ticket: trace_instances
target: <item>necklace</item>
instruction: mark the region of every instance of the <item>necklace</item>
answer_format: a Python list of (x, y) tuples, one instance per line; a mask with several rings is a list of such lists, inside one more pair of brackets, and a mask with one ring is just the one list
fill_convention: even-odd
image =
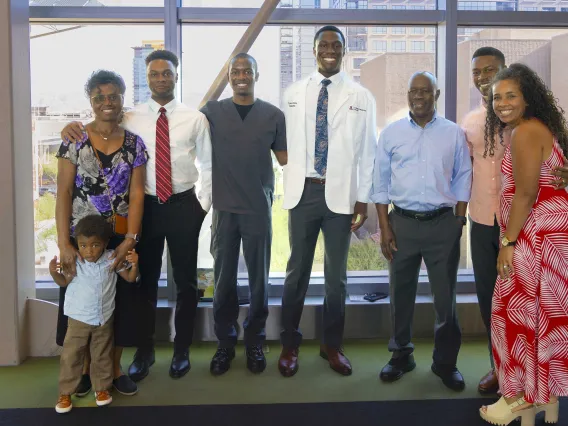
[(109, 137), (117, 130), (119, 126), (117, 124), (106, 136), (97, 129), (93, 129), (95, 132), (96, 133), (104, 139), (102, 140), (108, 141)]

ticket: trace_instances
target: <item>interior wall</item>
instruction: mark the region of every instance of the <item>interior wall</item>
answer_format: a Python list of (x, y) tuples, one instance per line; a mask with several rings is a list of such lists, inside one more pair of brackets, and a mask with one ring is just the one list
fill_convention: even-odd
[(33, 205), (32, 182), (33, 157), (31, 125), (31, 102), (29, 44), (29, 7), (27, 1), (15, 0), (0, 1), (0, 91), (0, 182), (0, 234), (3, 240), (0, 244), (0, 325), (0, 365), (18, 365), (28, 354), (28, 341), (24, 332), (26, 320), (25, 312), (26, 300), (35, 297)]

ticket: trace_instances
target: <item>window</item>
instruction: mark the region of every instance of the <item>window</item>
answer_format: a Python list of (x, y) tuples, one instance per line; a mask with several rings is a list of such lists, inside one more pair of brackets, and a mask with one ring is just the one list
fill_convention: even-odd
[(410, 34), (413, 35), (424, 35), (425, 33), (425, 28), (423, 27), (412, 27), (410, 30)]
[[(564, 55), (556, 53), (558, 48), (564, 50), (562, 46), (566, 46), (568, 42), (568, 29), (539, 29), (489, 28), (487, 29), (479, 29), (475, 37), (458, 43), (458, 57), (470, 57), (477, 48), (487, 45), (500, 49), (504, 53), (507, 63), (522, 62), (533, 68), (550, 88), (558, 100), (559, 105), (566, 110), (568, 106), (568, 88), (563, 81), (555, 76), (562, 75), (567, 64)], [(462, 119), (468, 111), (479, 105), (480, 96), (473, 86), (470, 78), (469, 63), (464, 61), (459, 63), (457, 72), (458, 86), (458, 92), (457, 114), (458, 120)]]
[[(379, 5), (375, 4), (377, 0), (281, 0), (278, 7), (295, 8), (355, 9), (365, 9), (369, 8), (378, 9), (392, 5), (392, 9), (405, 10), (407, 6), (400, 3), (406, 3), (406, 0), (381, 0)], [(260, 8), (265, 0), (182, 0), (182, 6), (191, 7), (246, 8)], [(436, 7), (436, 0), (411, 0), (410, 2), (417, 3), (421, 3), (421, 7), (424, 7), (429, 10), (434, 10)], [(134, 1), (143, 2), (146, 0), (102, 0), (105, 1)]]
[(404, 41), (392, 41), (391, 44), (391, 51), (394, 52), (405, 52), (406, 50), (406, 42)]
[(538, 7), (523, 7), (522, 11), (538, 11)]
[(99, 7), (104, 6), (139, 7), (143, 6), (162, 7), (164, 6), (164, 0), (29, 0), (29, 6), (71, 6)]
[(556, 10), (556, 8), (554, 7), (542, 7), (542, 11), (547, 12), (555, 12)]
[[(357, 79), (376, 96), (378, 127), (382, 128), (390, 122), (407, 114), (406, 85), (413, 70), (420, 69), (435, 72), (435, 51), (422, 55), (405, 55), (406, 49), (405, 41), (401, 40), (397, 48), (389, 50), (388, 40), (374, 40), (372, 38), (364, 52), (347, 51), (344, 61), (344, 69), (346, 73)], [(312, 50), (314, 33), (320, 26), (268, 26), (263, 29), (249, 52), (257, 59), (261, 75), (256, 87), (256, 95), (264, 100), (280, 106), (283, 93), (290, 84), (313, 73), (316, 65)], [(184, 66), (181, 78), (184, 83), (182, 87), (183, 102), (191, 107), (197, 107), (232, 50), (233, 45), (225, 40), (239, 40), (245, 30), (246, 26), (182, 25), (183, 60), (188, 64), (191, 58), (202, 58), (199, 67)], [(374, 206), (369, 205), (369, 218), (362, 229), (353, 237), (348, 267), (350, 271), (385, 270), (388, 264), (380, 253), (376, 212)], [(277, 183), (273, 211), (273, 237), (271, 274), (281, 274), (285, 271), (289, 253), (287, 222), (287, 212), (281, 209), (282, 199), (282, 178), (280, 167), (275, 166)], [(320, 240), (317, 247), (313, 270), (316, 276), (323, 271), (323, 247)], [(344, 34), (366, 32), (373, 34), (373, 27), (363, 27), (364, 31), (350, 27), (343, 27)], [(204, 233), (209, 234), (210, 218), (208, 217), (202, 228)], [(220, 98), (231, 97), (231, 90), (227, 86)], [(209, 245), (205, 236), (200, 243), (208, 249)], [(241, 261), (239, 273), (244, 273), (247, 269)], [(195, 43), (195, 40), (209, 40), (209, 43)], [(385, 71), (394, 69), (402, 71), (394, 73)], [(224, 37), (217, 37), (219, 31), (223, 31)], [(287, 35), (282, 41), (282, 34)]]
[(387, 27), (373, 27), (372, 33), (376, 35), (386, 35), (387, 33)]
[(361, 68), (361, 64), (365, 62), (366, 60), (366, 58), (354, 58), (353, 61), (353, 69), (359, 69)]
[(425, 6), (419, 5), (410, 5), (409, 8), (409, 10), (425, 10)]
[(381, 10), (386, 10), (387, 8), (387, 6), (385, 5), (372, 5), (371, 7), (372, 9)]
[(393, 27), (391, 33), (394, 35), (402, 35), (406, 34), (406, 27)]
[(348, 0), (346, 4), (346, 9), (367, 9), (368, 3), (367, 5), (367, 0)]
[(373, 51), (376, 52), (386, 52), (387, 50), (387, 41), (379, 40), (374, 40), (373, 43)]
[(429, 51), (431, 52), (435, 52), (436, 50), (436, 41), (429, 41)]
[[(30, 44), (32, 119), (34, 158), (33, 170), (34, 180), (34, 213), (36, 278), (40, 281), (49, 277), (48, 264), (55, 255), (59, 255), (56, 238), (55, 215), (55, 202), (57, 171), (57, 160), (55, 156), (61, 142), (60, 133), (64, 126), (73, 120), (85, 123), (91, 121), (91, 106), (83, 91), (84, 85), (93, 71), (103, 68), (115, 71), (123, 77), (127, 88), (124, 102), (125, 108), (129, 108), (148, 99), (149, 91), (146, 83), (144, 59), (151, 50), (164, 47), (164, 31), (161, 25), (43, 25), (30, 25)], [(53, 84), (61, 80), (61, 67), (52, 66), (56, 63), (66, 63), (70, 51), (91, 52), (72, 65), (72, 72), (65, 73), (65, 84)], [(165, 275), (167, 264), (164, 255), (163, 270)]]
[(411, 51), (414, 52), (424, 52), (425, 50), (425, 42), (423, 41), (411, 41)]

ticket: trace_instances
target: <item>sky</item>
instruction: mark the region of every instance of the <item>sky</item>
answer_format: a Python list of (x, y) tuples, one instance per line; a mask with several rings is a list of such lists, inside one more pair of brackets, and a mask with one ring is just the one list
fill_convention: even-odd
[[(98, 69), (108, 69), (118, 72), (124, 79), (127, 86), (126, 106), (132, 105), (133, 65), (134, 52), (133, 47), (142, 45), (142, 40), (164, 40), (163, 25), (90, 25), (81, 28), (37, 38), (31, 40), (31, 60), (32, 104), (36, 106), (50, 106), (54, 111), (69, 112), (90, 108), (84, 92), (84, 85), (92, 72)], [(244, 26), (194, 26), (183, 27), (182, 38), (183, 54), (182, 58), (183, 102), (196, 108), (247, 27)], [(261, 76), (257, 88), (257, 96), (274, 103), (278, 103), (280, 90), (280, 52), (278, 27), (265, 27), (250, 52), (257, 59)], [(54, 28), (32, 25), (31, 35), (48, 32)], [(70, 26), (57, 26), (56, 29), (64, 29)]]

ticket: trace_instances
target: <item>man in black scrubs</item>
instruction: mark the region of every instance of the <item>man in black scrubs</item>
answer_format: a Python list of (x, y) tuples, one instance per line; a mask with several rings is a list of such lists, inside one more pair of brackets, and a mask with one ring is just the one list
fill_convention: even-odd
[(279, 164), (283, 166), (287, 161), (286, 131), (284, 114), (276, 107), (255, 97), (254, 88), (259, 76), (257, 63), (252, 56), (242, 53), (232, 58), (228, 72), (228, 78), (233, 91), (233, 97), (218, 101), (210, 101), (201, 110), (209, 120), (212, 143), (212, 192), (213, 208), (211, 249), (214, 258), (215, 292), (213, 305), (215, 330), (218, 341), (218, 348), (211, 362), (210, 370), (213, 375), (220, 375), (229, 370), (231, 361), (235, 356), (239, 307), (237, 293), (237, 274), (241, 239), (249, 277), (250, 299), (250, 308), (244, 324), (244, 339), (246, 348), (247, 368), (254, 373), (263, 372), (266, 366), (266, 360), (261, 346), (265, 338), (265, 325), (268, 314), (267, 292), (271, 250), (272, 224), (271, 212), (274, 190), (274, 176), (271, 151), (273, 151)]

